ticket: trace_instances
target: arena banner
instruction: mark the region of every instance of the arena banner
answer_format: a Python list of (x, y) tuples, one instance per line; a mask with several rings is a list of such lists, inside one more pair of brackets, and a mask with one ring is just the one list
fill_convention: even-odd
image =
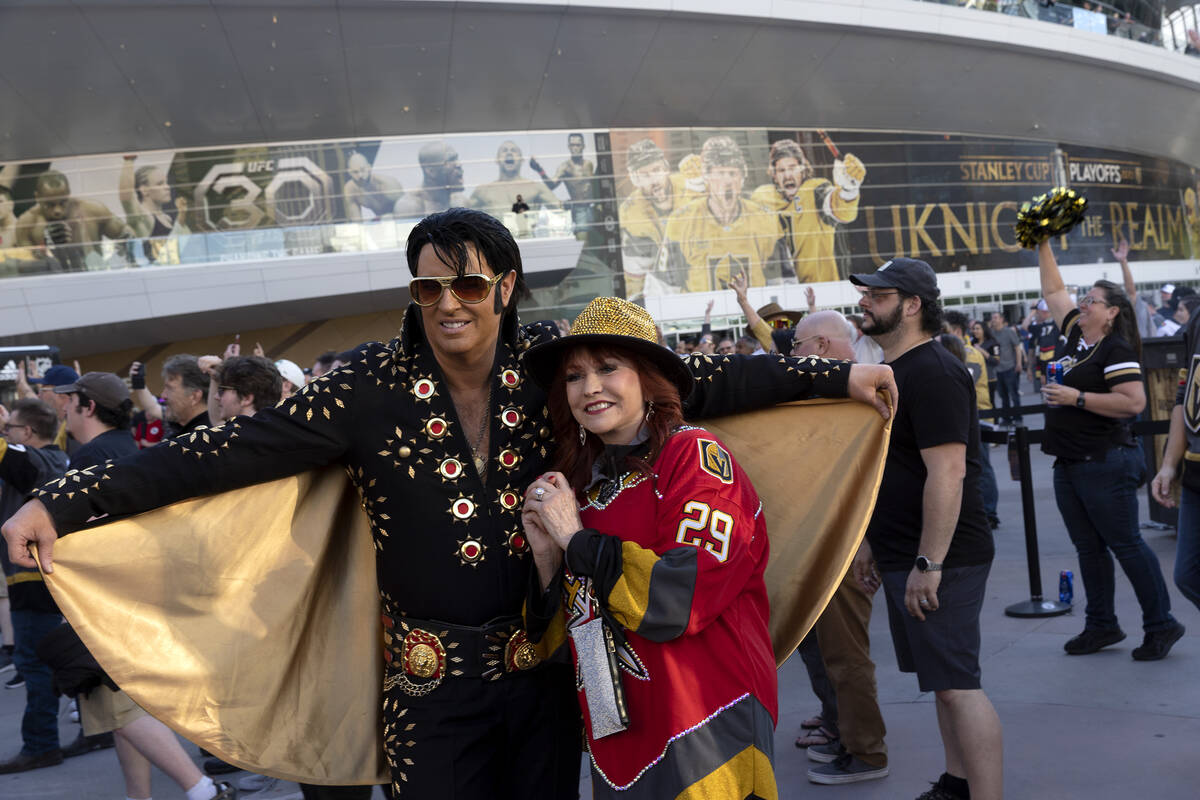
[(520, 240), (551, 240), (555, 263), (528, 304), (564, 316), (601, 293), (636, 299), (656, 295), (723, 291), (732, 275), (746, 273), (752, 286), (836, 282), (899, 255), (922, 258), (940, 272), (1033, 266), (1033, 255), (1018, 248), (1012, 229), (1020, 203), (1063, 182), (1085, 194), (1090, 207), (1085, 221), (1059, 244), (1064, 265), (1111, 260), (1110, 249), (1124, 236), (1138, 261), (1200, 258), (1200, 177), (1195, 169), (1167, 159), (1047, 142), (954, 135), (800, 129), (673, 128), (481, 133), (330, 141), (73, 157), (0, 168), (0, 275), (139, 267), (347, 252), (400, 250), (421, 216), (458, 205), (496, 215)]
[(1195, 171), (1177, 162), (1124, 153), (1031, 141), (947, 135), (813, 130), (673, 130), (614, 130), (611, 135), (626, 296), (721, 290), (732, 273), (745, 272), (752, 286), (844, 280), (852, 272), (870, 271), (894, 256), (921, 258), (942, 272), (1036, 265), (1034, 255), (1018, 246), (1012, 229), (1021, 202), (1064, 182), (1083, 192), (1090, 203), (1086, 221), (1060, 242), (1062, 264), (1112, 261), (1110, 250), (1123, 236), (1141, 261), (1200, 257), (1200, 220)]

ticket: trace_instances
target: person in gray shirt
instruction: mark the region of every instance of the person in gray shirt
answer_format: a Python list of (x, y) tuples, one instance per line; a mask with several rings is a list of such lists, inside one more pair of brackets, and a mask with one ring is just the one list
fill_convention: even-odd
[[(1020, 407), (1019, 376), (1024, 367), (1024, 353), (1019, 334), (1010, 326), (1001, 312), (992, 312), (990, 322), (992, 336), (999, 347), (997, 374), (997, 385), (1002, 411)], [(997, 418), (998, 424), (1009, 424), (1020, 423), (1022, 419), (1019, 413), (1010, 413)]]

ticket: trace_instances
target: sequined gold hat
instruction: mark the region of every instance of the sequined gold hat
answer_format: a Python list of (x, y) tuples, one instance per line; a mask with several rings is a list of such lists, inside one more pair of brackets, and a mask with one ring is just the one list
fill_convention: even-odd
[(523, 355), (527, 372), (539, 386), (546, 390), (550, 387), (566, 355), (572, 348), (582, 345), (598, 345), (629, 350), (650, 360), (679, 390), (681, 400), (686, 399), (693, 383), (693, 377), (678, 355), (658, 343), (658, 334), (654, 319), (644, 308), (623, 299), (612, 297), (598, 297), (590, 302), (581, 312), (574, 322), (568, 335), (533, 347)]

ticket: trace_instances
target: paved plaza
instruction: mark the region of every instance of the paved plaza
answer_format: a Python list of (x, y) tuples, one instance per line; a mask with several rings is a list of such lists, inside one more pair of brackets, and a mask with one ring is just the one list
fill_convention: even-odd
[[(1006, 796), (1020, 800), (1197, 797), (1200, 768), (1194, 761), (1200, 736), (1200, 614), (1171, 584), (1175, 547), (1174, 531), (1144, 530), (1147, 541), (1159, 557), (1170, 586), (1174, 613), (1190, 630), (1163, 662), (1132, 662), (1129, 651), (1141, 642), (1139, 611), (1129, 583), (1118, 574), (1116, 603), (1127, 641), (1091, 656), (1067, 657), (1062, 643), (1082, 629), (1081, 613), (1036, 621), (1005, 617), (1004, 606), (1029, 598), (1028, 580), (1018, 484), (1009, 480), (1004, 447), (989, 449), (1000, 481), (1002, 524), (996, 535), (997, 551), (983, 612), (983, 684), (1004, 723)], [(780, 717), (776, 739), (776, 760), (781, 798), (880, 800), (912, 799), (938, 777), (943, 766), (932, 695), (919, 692), (915, 677), (897, 672), (881, 596), (877, 594), (871, 628), (883, 714), (887, 724), (891, 775), (883, 780), (845, 786), (816, 786), (805, 779), (810, 762), (792, 743), (800, 729), (800, 721), (818, 711), (800, 658), (792, 658), (780, 671)], [(125, 796), (114, 752), (107, 750), (72, 759), (57, 767), (0, 778), (0, 799), (9, 800), (118, 800)], [(1047, 595), (1056, 595), (1059, 569), (1078, 571), (1075, 556), (1052, 499), (1050, 458), (1033, 454), (1042, 569)], [(24, 691), (0, 691), (0, 758), (15, 754), (20, 745), (18, 730)], [(301, 797), (295, 785), (281, 782), (270, 789), (243, 796), (257, 798)], [(156, 771), (153, 796), (163, 800), (184, 796), (170, 781)], [(63, 743), (73, 740), (77, 729), (63, 714)], [(583, 798), (590, 798), (587, 780), (581, 782)], [(1142, 516), (1147, 515), (1144, 490), (1140, 497)], [(1083, 592), (1076, 580), (1077, 602)]]

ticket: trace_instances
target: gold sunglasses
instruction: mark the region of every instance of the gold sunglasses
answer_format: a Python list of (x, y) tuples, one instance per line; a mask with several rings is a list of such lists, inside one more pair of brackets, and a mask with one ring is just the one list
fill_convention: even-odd
[(417, 304), (424, 307), (432, 306), (439, 302), (444, 291), (448, 288), (453, 296), (462, 303), (477, 304), (486, 299), (493, 286), (503, 278), (505, 273), (501, 273), (489, 279), (481, 273), (474, 273), (458, 276), (436, 277), (420, 277), (412, 280), (409, 287), (412, 300)]

